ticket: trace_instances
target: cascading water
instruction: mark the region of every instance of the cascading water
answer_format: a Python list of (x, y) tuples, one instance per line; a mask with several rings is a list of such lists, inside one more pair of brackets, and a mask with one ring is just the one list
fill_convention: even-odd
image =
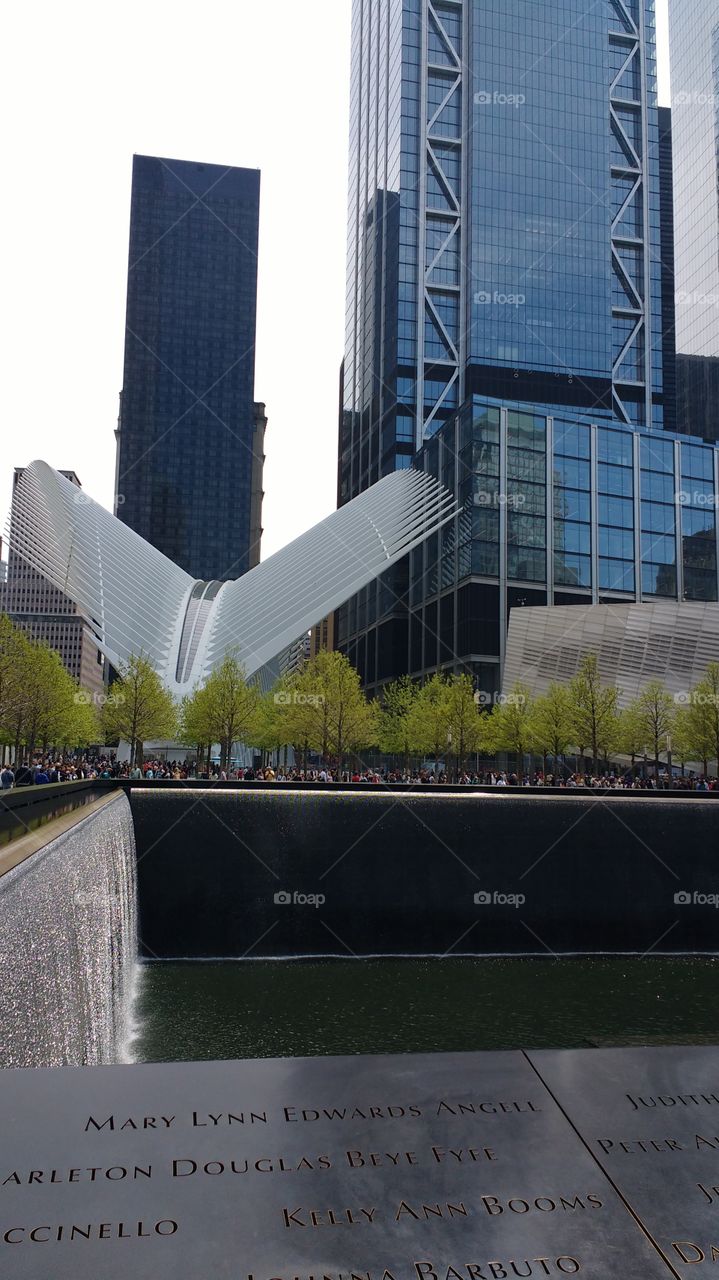
[(130, 806), (125, 795), (119, 795), (0, 878), (0, 1067), (19, 1067), (103, 1064), (119, 1060), (128, 1029), (137, 950), (137, 907), (135, 842)]

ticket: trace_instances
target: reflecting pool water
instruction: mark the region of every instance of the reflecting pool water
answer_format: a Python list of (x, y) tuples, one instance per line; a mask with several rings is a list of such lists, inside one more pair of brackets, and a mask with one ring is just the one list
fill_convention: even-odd
[(140, 1062), (365, 1053), (438, 1051), (603, 1045), (719, 1043), (719, 958), (651, 957), (587, 958), (475, 958), (148, 963), (141, 966), (131, 1058)]

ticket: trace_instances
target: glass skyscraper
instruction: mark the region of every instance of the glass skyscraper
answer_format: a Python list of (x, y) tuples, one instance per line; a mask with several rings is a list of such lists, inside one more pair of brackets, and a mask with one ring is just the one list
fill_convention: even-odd
[[(676, 522), (661, 544), (644, 535), (643, 493), (656, 487), (643, 452), (665, 427), (663, 363), (671, 291), (661, 265), (661, 150), (657, 99), (653, 0), (465, 0), (354, 0), (353, 15), (347, 310), (339, 447), (339, 498), (342, 503), (389, 470), (413, 464), (429, 468), (464, 498), (462, 515), (400, 568), (339, 611), (337, 639), (372, 690), (405, 670), (420, 676), (438, 668), (470, 670), (486, 690), (498, 686), (509, 609), (526, 604), (567, 603), (679, 592)], [(663, 451), (658, 473), (668, 476)]]
[(658, 107), (659, 129), (660, 236), (662, 292), (662, 346), (664, 425), (665, 429), (673, 432), (677, 430), (676, 343), (673, 184), (673, 161), (672, 116), (671, 107)]
[(209, 581), (236, 578), (260, 560), (264, 406), (254, 402), (254, 378), (260, 173), (250, 170), (135, 155), (133, 166), (124, 374), (117, 438), (116, 515), (195, 578)]
[(670, 43), (672, 80), (674, 173), (678, 423), (681, 428), (715, 441), (719, 439), (719, 8), (714, 0), (670, 0)]
[(719, 8), (716, 0), (670, 0), (670, 36), (674, 166), (677, 314), (677, 351), (691, 355), (719, 357)]

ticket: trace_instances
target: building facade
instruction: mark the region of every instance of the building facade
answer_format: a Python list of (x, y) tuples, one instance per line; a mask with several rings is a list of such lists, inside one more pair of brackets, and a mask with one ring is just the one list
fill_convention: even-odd
[(719, 357), (719, 174), (717, 145), (719, 134), (719, 11), (714, 0), (669, 0), (674, 169), (677, 313), (677, 351), (694, 356)]
[[(17, 467), (13, 477), (13, 494), (10, 517), (10, 542), (5, 582), (0, 584), (0, 609), (35, 640), (43, 642), (58, 653), (65, 667), (78, 684), (93, 694), (101, 694), (104, 686), (104, 659), (92, 638), (88, 622), (71, 598), (60, 589), (36, 567), (18, 553), (14, 545), (19, 530), (18, 523), (20, 518), (16, 498), (25, 468)], [(74, 471), (61, 471), (61, 475), (76, 488), (80, 502), (85, 500), (79, 479)], [(51, 548), (41, 550), (40, 562), (51, 555)]]
[[(653, 3), (631, 0), (588, 6), (581, 0), (558, 0), (539, 6), (531, 0), (354, 0), (353, 21), (346, 343), (341, 392), (338, 489), (341, 504), (385, 472), (423, 461), (435, 438), (449, 439), (458, 421), (473, 421), (476, 402), (495, 406), (500, 434), (517, 411), (586, 425), (614, 422), (628, 431), (657, 432), (674, 423), (665, 421), (663, 278), (660, 219), (661, 175)], [(459, 609), (446, 604), (433, 625), (439, 654), (425, 648), (417, 665), (416, 629), (432, 626), (433, 611), (419, 621), (416, 610), (425, 599), (424, 570), (415, 556), (339, 612), (336, 642), (356, 663), (371, 692), (407, 669), (422, 675), (477, 649), (460, 643)], [(494, 638), (479, 649), (496, 661), (503, 647), (498, 634), (506, 626), (499, 597), (537, 589), (541, 555), (503, 556), (496, 575), (475, 558), (469, 576), (478, 586), (492, 587), (480, 611)], [(445, 585), (457, 597), (463, 572), (456, 558)], [(491, 445), (506, 452), (516, 447), (505, 434)]]
[(691, 690), (705, 675), (708, 664), (719, 661), (719, 606), (715, 603), (691, 603), (654, 599), (639, 606), (616, 601), (589, 609), (533, 608), (513, 611), (508, 637), (504, 679), (506, 692), (521, 682), (533, 698), (545, 694), (552, 682), (567, 684), (577, 673), (588, 651), (596, 655), (599, 675), (603, 685), (618, 689), (618, 707), (627, 707), (652, 680), (661, 680), (679, 706), (689, 704)]
[(677, 391), (675, 294), (673, 179), (673, 144), (671, 107), (658, 107), (659, 135), (660, 234), (662, 334), (662, 356), (664, 427), (666, 431), (686, 430), (690, 434), (694, 434), (686, 425), (678, 426), (677, 403)]
[(719, 357), (695, 356), (678, 353), (676, 357), (676, 381), (677, 419), (682, 428), (708, 441), (719, 442)]
[(237, 576), (259, 563), (265, 414), (254, 398), (255, 339), (260, 176), (258, 171), (135, 155), (133, 168), (123, 388), (117, 434), (116, 515), (196, 579), (223, 581)]
[(410, 624), (405, 668), (419, 677), (429, 670), (467, 670), (479, 688), (492, 695), (501, 688), (511, 616), (525, 607), (672, 602), (715, 602), (719, 600), (718, 563), (719, 451), (711, 445), (665, 433), (639, 432), (618, 424), (585, 422), (577, 415), (556, 416), (503, 407), (477, 397), (425, 445), (416, 462), (456, 494), (462, 508), (454, 521), (411, 554), (409, 599)]
[(672, 91), (675, 238), (677, 383), (677, 428), (713, 441), (719, 440), (719, 202), (719, 10), (714, 0), (669, 0)]

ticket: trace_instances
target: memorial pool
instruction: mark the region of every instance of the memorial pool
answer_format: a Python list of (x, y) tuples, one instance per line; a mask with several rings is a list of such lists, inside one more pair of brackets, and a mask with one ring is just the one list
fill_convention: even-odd
[(184, 1060), (533, 1048), (719, 1043), (719, 957), (648, 957), (547, 958), (468, 958), (344, 960), (153, 963), (139, 965), (135, 1037), (129, 1049), (131, 1059), (142, 1062)]

